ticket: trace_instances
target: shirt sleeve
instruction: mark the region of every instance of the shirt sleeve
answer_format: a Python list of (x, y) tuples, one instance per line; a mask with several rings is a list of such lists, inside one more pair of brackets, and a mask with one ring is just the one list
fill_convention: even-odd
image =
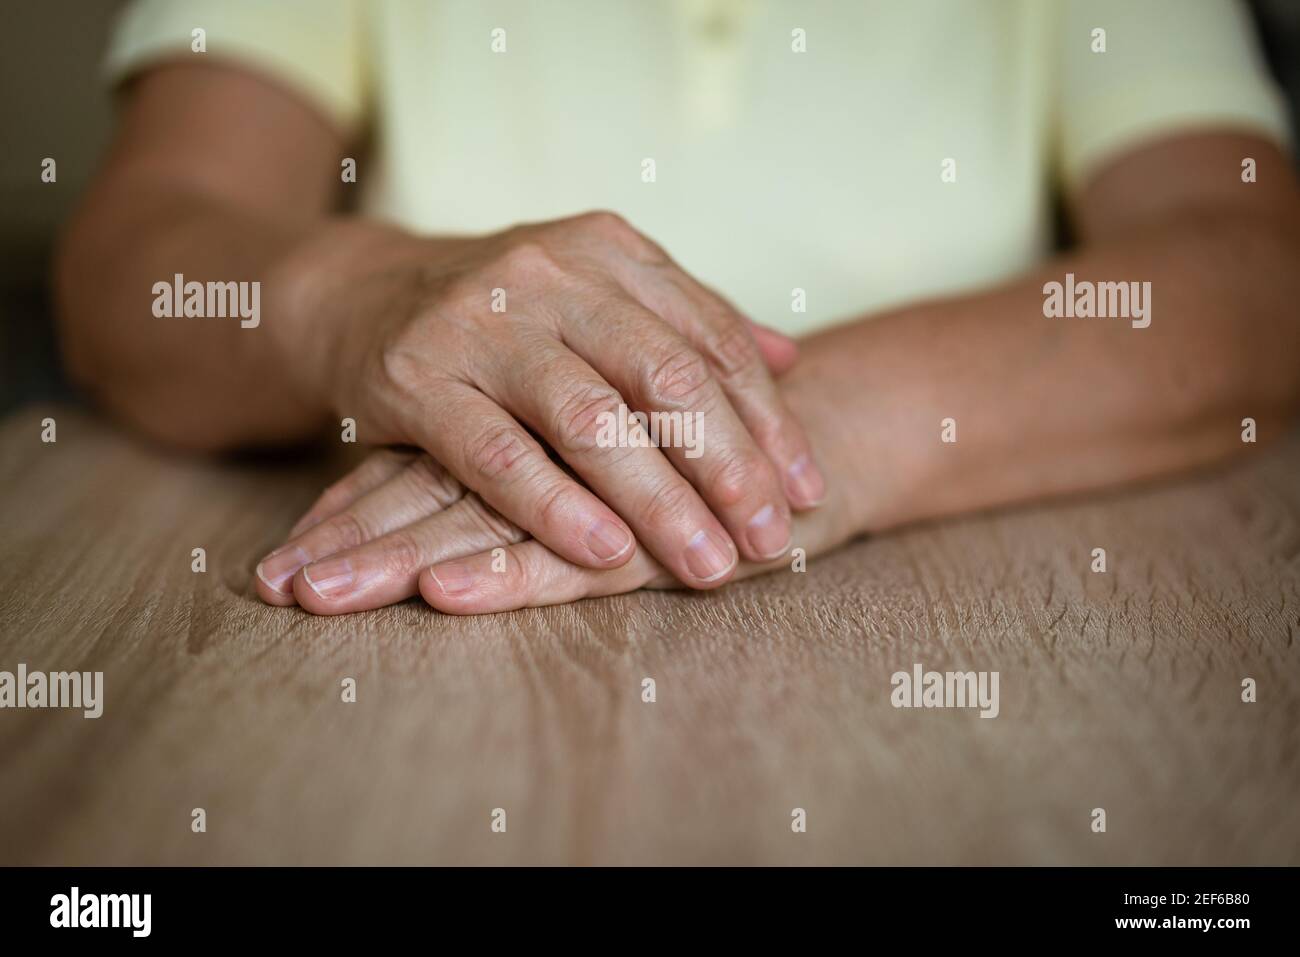
[[(158, 62), (186, 57), (209, 57), (226, 60), (267, 75), (299, 93), (349, 133), (361, 125), (366, 104), (366, 63), (361, 10), (356, 0), (133, 0), (123, 10), (110, 39), (105, 66), (107, 78), (113, 85)], [(194, 30), (203, 29), (206, 52), (194, 52)]]
[[(1141, 143), (1196, 128), (1227, 127), (1264, 135), (1287, 147), (1291, 143), (1284, 101), (1263, 64), (1247, 9), (1235, 0), (1062, 0), (1061, 15), (1055, 25), (1059, 73), (1056, 93), (1055, 152), (1065, 187), (1071, 191), (1109, 159)], [(1105, 52), (1095, 51), (1102, 39), (1095, 31), (1104, 30)]]

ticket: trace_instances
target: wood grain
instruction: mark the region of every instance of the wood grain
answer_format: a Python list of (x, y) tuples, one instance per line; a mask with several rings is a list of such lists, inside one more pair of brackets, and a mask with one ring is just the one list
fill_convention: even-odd
[[(806, 574), (779, 573), (704, 595), (649, 592), (501, 616), (449, 619), (416, 602), (333, 620), (260, 605), (249, 586), (250, 570), (338, 468), (337, 462), (213, 464), (159, 453), (74, 409), (28, 407), (0, 424), (0, 669), (103, 670), (106, 703), (98, 721), (68, 711), (0, 710), (0, 864), (982, 863), (1300, 864), (1300, 437), (1251, 451), (1246, 465), (1165, 486), (942, 523), (865, 541), (810, 562)], [(983, 721), (973, 711), (893, 709), (889, 675), (912, 667), (1000, 671), (1001, 716)], [(40, 443), (43, 416), (58, 418), (58, 443)], [(1109, 572), (1089, 572), (1090, 550), (1107, 548)], [(190, 549), (207, 548), (208, 573), (190, 571)], [(1259, 702), (1241, 703), (1242, 677), (1258, 680)], [(808, 833), (791, 832), (793, 807), (807, 809)], [(1107, 809), (1107, 833), (1091, 833), (1092, 808)], [(358, 702), (341, 702), (342, 678), (357, 679)], [(490, 813), (506, 808), (508, 832), (491, 833)], [(194, 807), (207, 810), (207, 833), (190, 832)], [(657, 702), (641, 702), (641, 679), (657, 680)]]

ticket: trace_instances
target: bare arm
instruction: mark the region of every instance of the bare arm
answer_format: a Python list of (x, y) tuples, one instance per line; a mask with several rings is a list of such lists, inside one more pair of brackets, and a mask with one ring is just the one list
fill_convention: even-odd
[[(772, 557), (788, 549), (793, 510), (815, 508), (825, 489), (803, 429), (785, 406), (769, 372), (792, 361), (794, 344), (755, 327), (632, 226), (611, 213), (594, 213), (464, 238), (430, 237), (333, 211), (345, 139), (310, 108), (263, 78), (224, 66), (187, 64), (152, 69), (128, 91), (116, 142), (58, 256), (57, 279), (65, 354), (73, 375), (122, 418), (155, 437), (194, 448), (215, 449), (304, 438), (320, 430), (331, 414), (355, 419), (362, 442), (422, 447), (496, 511), (577, 564), (608, 569), (629, 561), (639, 541), (683, 582), (704, 589), (724, 584), (742, 559)], [(261, 313), (250, 327), (231, 319), (155, 316), (152, 298), (178, 275), (191, 282), (260, 284)], [(601, 447), (630, 411), (708, 417), (710, 442), (697, 453), (633, 442)], [(297, 553), (262, 568), (269, 590), (283, 595)], [(574, 475), (551, 460), (553, 450)]]
[(70, 374), (116, 414), (147, 432), (186, 447), (219, 448), (235, 444), (302, 438), (321, 425), (325, 411), (320, 401), (301, 392), (287, 375), (280, 334), (290, 315), (255, 329), (242, 329), (237, 322), (156, 320), (151, 317), (152, 285), (179, 272), (192, 280), (266, 281), (278, 262), (317, 228), (334, 207), (339, 158), (346, 153), (341, 132), (280, 88), (237, 70), (199, 65), (163, 66), (140, 77), (124, 99), (114, 143), (78, 214), (63, 236), (55, 268), (63, 350)]
[[(1287, 158), (1266, 141), (1226, 132), (1170, 140), (1134, 151), (1099, 172), (1077, 197), (1080, 247), (1002, 288), (917, 305), (828, 330), (801, 342), (802, 360), (781, 382), (787, 400), (805, 425), (829, 478), (826, 505), (797, 519), (794, 542), (814, 555), (857, 534), (933, 517), (1142, 480), (1222, 460), (1242, 452), (1241, 419), (1255, 418), (1261, 439), (1281, 433), (1300, 404), (1300, 201)], [(578, 569), (535, 542), (502, 535), (487, 544), (454, 539), (454, 523), (438, 516), (309, 566), (297, 592), (305, 608), (327, 614), (357, 610), (410, 594), (416, 585), (429, 604), (451, 613), (481, 613), (562, 602), (670, 583), (647, 555), (614, 570)], [(1135, 329), (1128, 319), (1045, 318), (1043, 286), (1069, 272), (1081, 281), (1150, 281), (1151, 325)], [(433, 568), (408, 568), (340, 588), (325, 572), (345, 564), (358, 569), (383, 567), (396, 534), (419, 542), (426, 526), (437, 545)], [(315, 518), (362, 505), (368, 499), (354, 474), (312, 510)], [(1258, 183), (1241, 183), (1241, 160), (1248, 156), (1258, 160)], [(941, 442), (941, 421), (955, 419), (956, 442)], [(744, 565), (742, 576), (779, 565)], [(489, 550), (505, 546), (505, 570)]]
[[(803, 361), (791, 374), (793, 399), (826, 456), (834, 456), (833, 483), (843, 473), (861, 477), (848, 486), (854, 527), (865, 530), (1016, 501), (1109, 486), (1209, 463), (1242, 451), (1241, 418), (1256, 418), (1262, 437), (1279, 434), (1300, 402), (1300, 202), (1289, 160), (1266, 140), (1224, 133), (1171, 139), (1125, 155), (1086, 183), (1075, 204), (1080, 246), (1018, 281), (990, 292), (923, 304), (824, 332), (803, 344)], [(1081, 281), (1151, 281), (1152, 323), (1140, 329), (1121, 319), (1044, 318), (1044, 283), (1063, 280), (1068, 271)], [(1258, 183), (1244, 184), (1239, 177), (1244, 156), (1258, 159)], [(957, 422), (957, 442), (940, 442), (940, 420), (950, 417)]]

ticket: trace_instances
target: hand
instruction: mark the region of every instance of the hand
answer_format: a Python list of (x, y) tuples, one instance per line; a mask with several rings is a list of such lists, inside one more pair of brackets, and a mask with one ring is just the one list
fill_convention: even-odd
[[(412, 451), (381, 450), (371, 454), (358, 468), (330, 487), (291, 530), (288, 541), (271, 557), (286, 555), (298, 568), (285, 594), (269, 587), (260, 568), (258, 592), (265, 601), (283, 605), (297, 603), (315, 614), (337, 614), (372, 609), (421, 594), (430, 605), (449, 614), (476, 614), (559, 603), (641, 589), (675, 587), (676, 581), (642, 549), (621, 567), (600, 570), (585, 568), (561, 558), (508, 521), (457, 482), (429, 456)], [(865, 526), (851, 489), (845, 452), (829, 442), (841, 429), (829, 419), (835, 413), (833, 400), (816, 406), (793, 394), (807, 420), (824, 426), (814, 439), (823, 458), (838, 469), (826, 505), (795, 518), (794, 542), (811, 556), (846, 541)], [(740, 563), (735, 575), (741, 578), (786, 566), (787, 558), (765, 563)]]
[[(271, 556), (292, 555), (299, 565), (288, 594), (269, 587), (259, 570), (257, 589), (264, 601), (282, 606), (297, 603), (312, 613), (330, 615), (375, 609), (421, 594), (430, 605), (449, 614), (477, 614), (561, 603), (639, 589), (675, 587), (678, 583), (642, 549), (621, 567), (599, 570), (578, 566), (554, 554), (466, 490), (427, 454), (384, 449), (372, 453), (359, 467), (326, 490), (290, 532), (289, 540)], [(823, 508), (797, 517), (795, 542), (811, 554), (838, 543), (834, 535), (845, 527), (834, 520), (835, 509)], [(785, 565), (786, 558), (764, 563), (740, 563), (736, 575), (742, 578)]]
[[(290, 531), (289, 540), (262, 563), (287, 554), (299, 565), (286, 592), (268, 586), (263, 569), (259, 566), (257, 589), (264, 601), (280, 605), (298, 604), (315, 614), (338, 614), (382, 607), (422, 593), (435, 605), (444, 588), (428, 575), (431, 564), (488, 552), (528, 540), (525, 533), (467, 490), (427, 454), (406, 450), (381, 449), (372, 453), (360, 466), (328, 488)], [(607, 572), (609, 585), (625, 591), (655, 581), (665, 585), (673, 582), (642, 549), (629, 562)], [(590, 571), (557, 558), (562, 567)]]
[[(334, 407), (362, 422), (366, 441), (422, 448), (499, 515), (575, 565), (608, 570), (631, 561), (636, 537), (673, 576), (694, 588), (716, 587), (733, 575), (738, 555), (757, 560), (782, 554), (788, 545), (792, 510), (816, 506), (826, 489), (801, 428), (782, 404), (748, 324), (727, 303), (684, 273), (658, 247), (611, 214), (592, 214), (558, 222), (517, 228), (484, 239), (407, 242), (378, 269), (353, 262), (310, 274), (312, 282), (298, 282), (299, 306), (328, 324), (347, 314), (338, 344), (317, 368), (318, 387), (333, 389)], [(705, 437), (698, 458), (677, 447), (602, 448), (603, 415), (626, 417), (627, 407), (647, 413), (700, 413)], [(272, 589), (283, 588), (295, 570), (293, 554), (262, 566)], [(577, 481), (549, 458), (542, 441), (582, 480)], [(493, 312), (494, 289), (505, 292), (504, 312)]]

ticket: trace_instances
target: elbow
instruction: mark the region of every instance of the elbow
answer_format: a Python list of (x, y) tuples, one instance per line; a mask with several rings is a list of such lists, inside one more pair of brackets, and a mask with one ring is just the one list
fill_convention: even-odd
[(1248, 349), (1249, 356), (1238, 364), (1230, 378), (1234, 384), (1224, 388), (1195, 415), (1198, 430), (1209, 444), (1218, 446), (1225, 457), (1237, 459), (1259, 445), (1269, 444), (1294, 430), (1300, 411), (1300, 365), (1291, 361), (1277, 362), (1278, 357), (1297, 354), (1294, 347), (1289, 351), (1264, 355), (1262, 349)]
[(60, 358), (65, 376), (78, 389), (91, 395), (97, 394), (103, 386), (102, 368), (96, 363), (96, 356), (104, 356), (103, 350), (95, 348), (91, 340), (95, 333), (93, 325), (87, 321), (85, 297), (80, 288), (89, 272), (85, 265), (85, 241), (78, 223), (74, 220), (59, 236), (55, 246), (52, 265), (53, 314)]
[(1244, 432), (1248, 418), (1256, 424), (1260, 441), (1285, 434), (1294, 425), (1300, 410), (1300, 312), (1295, 305), (1300, 299), (1300, 274), (1294, 268), (1300, 260), (1300, 228), (1289, 221), (1274, 220), (1261, 222), (1257, 220), (1225, 231), (1233, 249), (1233, 263), (1242, 273), (1229, 298), (1218, 303), (1218, 322), (1202, 356), (1207, 379), (1212, 385), (1207, 396), (1214, 415), (1231, 415)]
[(1274, 223), (1257, 235), (1255, 247), (1245, 250), (1263, 267), (1259, 273), (1261, 280), (1252, 287), (1253, 302), (1245, 303), (1233, 336), (1247, 351), (1248, 359), (1244, 364), (1243, 390), (1249, 403), (1256, 406), (1277, 425), (1286, 426), (1294, 422), (1300, 410), (1300, 332), (1300, 275), (1294, 267), (1300, 260), (1300, 225), (1288, 221)]
[(161, 445), (190, 452), (209, 453), (228, 452), (239, 447), (239, 435), (219, 433), (213, 426), (222, 420), (197, 404), (176, 400), (176, 382), (159, 363), (143, 360), (120, 335), (120, 325), (115, 327), (112, 286), (116, 272), (113, 253), (93, 219), (82, 213), (72, 219), (57, 239), (52, 260), (53, 315), (64, 376), (86, 398), (132, 430)]
[(118, 403), (125, 391), (141, 386), (139, 364), (131, 362), (128, 339), (123, 337), (120, 323), (115, 321), (115, 303), (123, 267), (119, 252), (124, 245), (94, 211), (85, 207), (77, 211), (55, 239), (51, 267), (52, 314), (62, 369), (68, 381), (91, 400), (111, 405)]

